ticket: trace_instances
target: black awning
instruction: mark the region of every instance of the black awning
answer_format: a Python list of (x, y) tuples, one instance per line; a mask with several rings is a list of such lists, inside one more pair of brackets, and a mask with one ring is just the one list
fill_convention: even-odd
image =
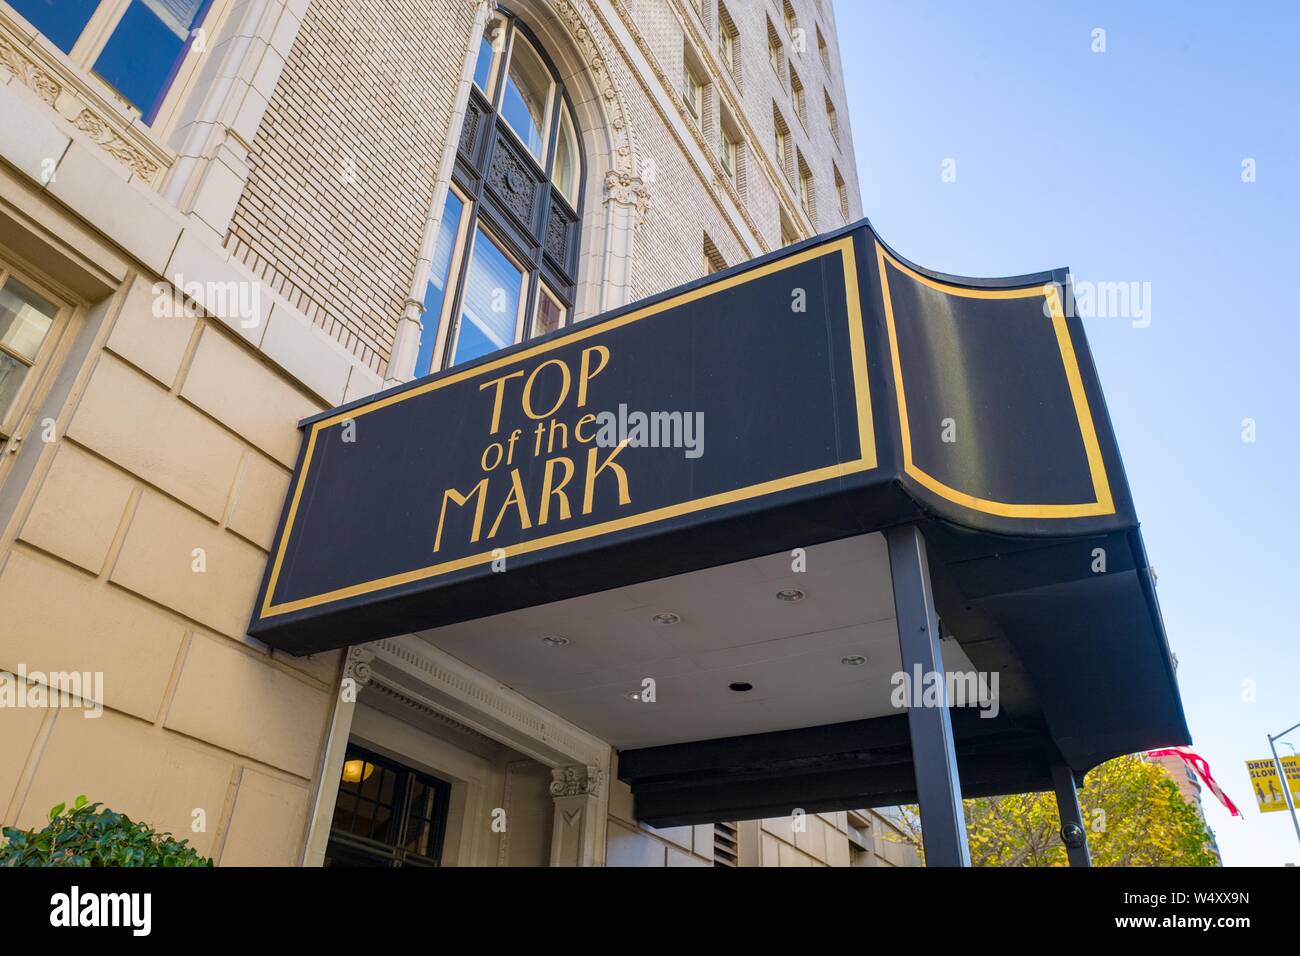
[[(1011, 707), (1003, 757), (971, 755), (990, 788), (1024, 789), (1057, 748), (1076, 771), (1123, 752), (1190, 742), (1132, 502), (1082, 324), (1067, 309), (1065, 270), (1002, 280), (974, 280), (932, 273), (896, 256), (865, 221), (554, 333), (305, 420), (304, 443), (249, 632), (274, 647), (300, 654), (408, 633), (910, 523), (920, 524), (928, 541), (938, 615), (976, 665), (1006, 669)], [(825, 771), (827, 801), (856, 786), (853, 806), (876, 800), (856, 783), (879, 768), (878, 755)], [(649, 792), (634, 752), (626, 771), (640, 794)]]

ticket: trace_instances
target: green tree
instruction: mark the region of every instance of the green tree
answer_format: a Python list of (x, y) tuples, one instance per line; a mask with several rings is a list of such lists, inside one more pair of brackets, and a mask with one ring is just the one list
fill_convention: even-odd
[[(1106, 762), (1089, 772), (1078, 794), (1094, 866), (1219, 866), (1219, 860), (1212, 848), (1212, 836), (1196, 809), (1184, 799), (1163, 768), (1133, 754)], [(1067, 854), (1059, 836), (1060, 823), (1054, 796), (1051, 792), (969, 799), (963, 802), (972, 866), (1068, 866)], [(923, 855), (918, 811), (914, 805), (902, 808), (899, 821), (907, 840)]]
[(23, 830), (6, 827), (1, 830), (5, 841), (0, 846), (0, 866), (14, 867), (91, 866), (124, 867), (199, 867), (212, 865), (211, 860), (202, 856), (183, 840), (177, 841), (167, 833), (159, 833), (145, 823), (133, 821), (123, 814), (103, 808), (100, 803), (89, 804), (85, 796), (78, 796), (70, 809), (63, 802), (50, 810), (48, 823), (40, 830)]

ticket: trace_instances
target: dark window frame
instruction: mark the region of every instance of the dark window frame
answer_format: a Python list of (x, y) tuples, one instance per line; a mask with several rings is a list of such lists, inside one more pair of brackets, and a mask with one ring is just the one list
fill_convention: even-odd
[[(573, 322), (577, 295), (577, 277), (588, 168), (575, 106), (562, 81), (562, 75), (539, 38), (510, 10), (499, 6), (496, 12), (503, 32), (501, 55), (493, 59), (489, 79), (490, 99), (472, 82), (465, 124), (473, 111), (477, 123), (467, 143), (462, 127), (451, 180), (466, 202), (465, 248), (446, 284), (453, 298), (447, 311), (447, 327), (426, 331), (438, 336), (440, 356), (435, 368), (414, 370), (417, 377), (451, 367), (463, 308), (473, 241), (482, 227), (525, 272), (522, 330), (517, 330), (516, 342), (530, 340), (542, 281), (565, 310), (564, 328)], [(554, 100), (549, 116), (544, 161), (539, 163), (500, 113), (508, 66), (515, 42), (521, 35), (541, 59), (555, 85)], [(538, 180), (531, 223), (523, 221), (488, 187), (495, 150), (504, 148)], [(552, 180), (559, 144), (562, 117), (566, 109), (572, 122), (578, 167), (576, 199), (572, 205)], [(559, 259), (548, 246), (548, 232), (554, 215), (567, 235)], [(507, 145), (498, 146), (498, 136), (508, 139)]]
[[(350, 742), (343, 761), (362, 760), (372, 765), (381, 776), (379, 786), (382, 790), (384, 774), (394, 776), (392, 803), (362, 797), (360, 785), (345, 784), (341, 779), (326, 853), (327, 865), (414, 866), (432, 867), (441, 865), (452, 786), (445, 781)], [(357, 811), (363, 801), (373, 807), (386, 806), (390, 811), (380, 836), (372, 822), (368, 834), (360, 834), (351, 829), (358, 822)], [(411, 828), (413, 822), (430, 826), (428, 853), (422, 854), (406, 847), (413, 835)], [(414, 802), (419, 786), (433, 793), (433, 807), (431, 816), (414, 815)], [(340, 813), (350, 813), (349, 829), (338, 827)], [(345, 795), (351, 797), (351, 807), (343, 807)]]

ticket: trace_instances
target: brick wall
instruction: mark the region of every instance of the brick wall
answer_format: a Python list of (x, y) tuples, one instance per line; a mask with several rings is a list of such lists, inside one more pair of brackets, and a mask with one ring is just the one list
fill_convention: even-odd
[(469, 1), (409, 4), (398, 0), (312, 0), (252, 148), (250, 177), (225, 243), (236, 257), (378, 373), (383, 371), (414, 271), (473, 17)]

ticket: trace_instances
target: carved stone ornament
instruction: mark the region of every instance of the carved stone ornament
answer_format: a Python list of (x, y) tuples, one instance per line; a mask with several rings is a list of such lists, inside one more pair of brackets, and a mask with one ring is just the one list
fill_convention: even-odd
[(648, 188), (639, 176), (611, 169), (605, 176), (605, 202), (634, 206), (634, 223), (639, 226), (643, 222), (650, 200)]
[(166, 151), (159, 147), (150, 149), (131, 139), (135, 135), (147, 140), (147, 134), (132, 134), (129, 120), (110, 115), (69, 68), (38, 49), (29, 48), (20, 39), (8, 13), (0, 8), (0, 68), (6, 70), (99, 148), (140, 178), (152, 184), (159, 179), (167, 162)]
[(358, 688), (367, 686), (373, 677), (371, 663), (374, 658), (374, 653), (362, 647), (355, 646), (349, 648), (344, 670), (344, 678), (353, 680)]
[[(607, 118), (607, 127), (613, 131), (612, 151), (615, 170), (624, 175), (631, 175), (634, 166), (631, 130), (623, 97), (608, 67), (609, 59), (601, 48), (583, 13), (579, 12), (579, 5), (571, 0), (554, 0), (552, 5), (570, 35), (575, 39), (588, 66), (596, 89), (600, 91)], [(594, 11), (592, 15), (599, 20), (599, 11)]]
[(0, 36), (0, 64), (14, 74), (22, 84), (33, 90), (40, 98), (50, 105), (54, 105), (62, 89), (60, 84), (30, 58), (23, 53), (8, 37)]
[(551, 769), (553, 780), (549, 788), (552, 798), (582, 796), (595, 796), (599, 794), (602, 777), (602, 771), (596, 766), (575, 765)]
[(105, 120), (88, 109), (83, 109), (72, 123), (76, 128), (89, 135), (97, 145), (124, 166), (147, 181), (152, 181), (159, 170), (158, 166), (111, 128)]

